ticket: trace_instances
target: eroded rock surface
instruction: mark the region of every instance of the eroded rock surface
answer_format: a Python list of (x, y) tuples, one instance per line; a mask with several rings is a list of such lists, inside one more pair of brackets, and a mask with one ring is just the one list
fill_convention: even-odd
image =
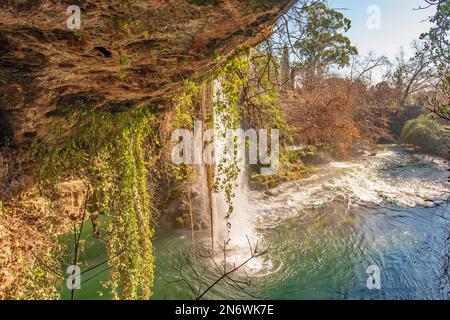
[[(187, 79), (200, 78), (213, 69), (219, 57), (225, 58), (234, 51), (254, 44), (270, 32), (279, 15), (292, 4), (291, 0), (104, 0), (3, 0), (0, 4), (0, 109), (2, 126), (12, 128), (15, 144), (42, 139), (59, 123), (70, 110), (100, 108), (114, 112), (124, 111), (146, 103), (165, 105), (182, 88), (181, 84)], [(78, 5), (81, 10), (81, 30), (69, 30), (65, 24), (69, 16), (66, 11), (70, 5)]]

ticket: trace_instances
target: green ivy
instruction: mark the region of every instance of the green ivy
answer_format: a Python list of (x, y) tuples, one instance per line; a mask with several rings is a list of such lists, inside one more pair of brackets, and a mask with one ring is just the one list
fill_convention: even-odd
[[(207, 122), (213, 125), (217, 136), (227, 138), (239, 127), (241, 119), (239, 115), (239, 110), (238, 103), (242, 94), (242, 89), (248, 80), (243, 76), (249, 68), (250, 65), (245, 53), (236, 55), (236, 56), (224, 62), (220, 56), (216, 54), (215, 61), (219, 66), (214, 73), (210, 75), (198, 84), (191, 81), (186, 82), (184, 93), (179, 96), (175, 102), (175, 115), (172, 123), (175, 128), (181, 128), (192, 129), (194, 121), (192, 114), (195, 112), (194, 103), (204, 88), (212, 83), (217, 83), (214, 102), (212, 107), (211, 114), (207, 116)], [(217, 170), (215, 176), (215, 182), (213, 188), (214, 192), (224, 192), (225, 197), (228, 207), (227, 212), (224, 213), (224, 217), (228, 222), (227, 224), (230, 231), (231, 226), (229, 220), (233, 211), (233, 200), (235, 196), (234, 192), (240, 170), (238, 163), (238, 137), (234, 137), (229, 150), (223, 150), (226, 152), (230, 151), (232, 155), (231, 159), (223, 158), (217, 165)], [(189, 169), (184, 166), (175, 166), (174, 170), (179, 179), (183, 179), (188, 177)], [(214, 117), (219, 117), (221, 122), (221, 127), (214, 123)]]
[(73, 122), (83, 124), (75, 135), (61, 143), (57, 131), (47, 139), (37, 155), (41, 163), (40, 174), (43, 187), (55, 185), (57, 182), (72, 178), (80, 178), (88, 181), (92, 189), (88, 208), (89, 214), (101, 214), (105, 216), (104, 234), (108, 256), (112, 257), (110, 277), (106, 284), (111, 290), (114, 298), (131, 299), (150, 299), (152, 292), (154, 263), (152, 244), (153, 231), (152, 224), (150, 188), (147, 183), (147, 168), (143, 146), (151, 131), (150, 125), (154, 117), (146, 107), (124, 113), (113, 114), (96, 110), (73, 115)]
[(215, 78), (219, 83), (217, 87), (216, 94), (213, 107), (214, 111), (214, 116), (220, 118), (221, 125), (215, 124), (216, 135), (226, 139), (233, 138), (231, 145), (227, 146), (224, 152), (230, 154), (232, 157), (223, 157), (217, 165), (216, 177), (214, 188), (215, 193), (223, 190), (228, 209), (224, 217), (227, 221), (228, 234), (231, 229), (230, 219), (234, 209), (233, 202), (235, 195), (235, 190), (240, 170), (238, 163), (240, 161), (238, 153), (238, 147), (239, 141), (237, 136), (230, 136), (239, 128), (240, 120), (238, 102), (241, 96), (243, 86), (247, 82), (246, 78), (241, 76), (249, 67), (249, 62), (245, 55), (239, 55), (231, 59), (216, 71)]

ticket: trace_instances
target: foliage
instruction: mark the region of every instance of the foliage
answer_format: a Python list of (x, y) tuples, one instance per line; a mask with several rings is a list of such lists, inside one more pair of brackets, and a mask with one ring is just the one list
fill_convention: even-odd
[(385, 106), (378, 106), (377, 89), (373, 90), (362, 83), (356, 83), (340, 78), (329, 78), (321, 86), (313, 88), (301, 88), (294, 91), (289, 104), (289, 109), (285, 110), (289, 125), (296, 127), (295, 138), (296, 142), (305, 145), (328, 145), (334, 147), (336, 155), (340, 157), (346, 156), (351, 146), (362, 140), (375, 143), (382, 138), (390, 139), (387, 129), (389, 122)]
[(389, 141), (393, 139), (389, 131), (390, 119), (393, 108), (395, 94), (393, 92), (392, 88), (382, 82), (374, 86), (370, 86), (362, 82), (351, 83), (347, 81), (344, 81), (344, 85), (350, 90), (355, 101), (356, 107), (353, 113), (353, 120), (358, 131), (360, 140), (364, 140), (372, 144), (380, 143), (380, 141)]
[(262, 48), (253, 49), (250, 62), (250, 67), (243, 76), (247, 79), (242, 89), (242, 98), (239, 107), (239, 113), (246, 128), (252, 128), (256, 130), (263, 128), (276, 128), (280, 130), (282, 140), (288, 141), (291, 137), (292, 128), (287, 125), (281, 106), (282, 104), (282, 86), (278, 85), (278, 71), (279, 65), (275, 58)]
[(41, 165), (40, 172), (43, 186), (50, 186), (59, 181), (75, 177), (87, 180), (93, 189), (88, 208), (90, 214), (103, 214), (106, 218), (104, 234), (108, 255), (112, 257), (125, 248), (124, 252), (111, 261), (111, 278), (107, 284), (111, 289), (114, 297), (127, 299), (150, 298), (153, 281), (153, 260), (151, 239), (153, 235), (151, 211), (151, 199), (147, 182), (146, 160), (143, 145), (150, 132), (150, 126), (153, 116), (146, 107), (124, 113), (112, 114), (95, 110), (82, 115), (74, 114), (77, 123), (84, 123), (78, 132), (63, 143), (54, 135), (46, 140), (45, 147), (38, 152)]
[(437, 82), (435, 91), (430, 95), (428, 95), (426, 103), (426, 108), (432, 113), (443, 120), (450, 121), (450, 74), (440, 75), (438, 82)]
[(450, 96), (450, 76), (448, 60), (449, 60), (449, 46), (448, 31), (450, 27), (450, 2), (447, 0), (425, 0), (429, 7), (436, 7), (436, 13), (428, 19), (433, 25), (428, 32), (422, 34), (420, 38), (425, 41), (424, 50), (429, 53), (431, 61), (437, 70), (435, 76), (437, 79), (433, 92), (427, 96), (426, 107), (429, 111), (438, 117), (450, 122), (450, 110), (449, 106)]
[(291, 111), (288, 115), (290, 122), (297, 127), (297, 141), (306, 144), (334, 144), (340, 142), (344, 142), (351, 141), (359, 138), (359, 132), (353, 120), (353, 112), (356, 106), (350, 90), (341, 82), (334, 80), (329, 81), (322, 86), (311, 90), (299, 90), (292, 103)]
[(427, 41), (426, 50), (430, 51), (435, 60), (437, 60), (440, 65), (444, 66), (448, 64), (449, 50), (448, 30), (450, 29), (450, 2), (447, 0), (426, 0), (428, 6), (436, 6), (436, 13), (428, 19), (433, 25), (428, 32), (422, 34), (420, 38)]
[(183, 128), (188, 129), (192, 129), (194, 124), (193, 111), (194, 113), (194, 102), (195, 98), (199, 93), (201, 89), (204, 84), (198, 85), (190, 80), (185, 83), (184, 91), (174, 101), (174, 115), (172, 120), (171, 120), (173, 128), (179, 129)]
[(307, 73), (306, 78), (310, 81), (322, 75), (326, 71), (327, 67), (333, 64), (339, 67), (343, 67), (349, 65), (351, 55), (357, 54), (357, 49), (351, 44), (350, 39), (342, 34), (349, 30), (351, 26), (351, 21), (338, 11), (328, 8), (325, 3), (319, 2), (308, 7), (299, 13), (302, 17), (297, 17), (293, 19), (294, 23), (299, 23), (300, 34), (294, 44), (296, 57), (299, 59), (299, 64)]
[(120, 70), (118, 75), (121, 80), (124, 80), (128, 74), (127, 69), (131, 68), (132, 64), (132, 62), (130, 58), (126, 56), (122, 55), (120, 55), (120, 58), (119, 58), (122, 69)]
[(302, 161), (305, 156), (313, 154), (317, 155), (317, 148), (314, 146), (308, 146), (305, 150), (286, 148), (282, 148), (280, 155), (280, 167), (278, 171), (275, 175), (262, 175), (254, 172), (251, 176), (251, 184), (254, 188), (261, 189), (269, 189), (277, 187), (281, 183), (289, 181), (302, 179), (317, 171), (315, 167), (306, 164)]
[(60, 247), (57, 241), (57, 234), (62, 231), (57, 227), (67, 222), (63, 216), (55, 216), (51, 210), (51, 203), (43, 197), (34, 189), (13, 202), (7, 201), (0, 203), (0, 299), (54, 299), (58, 298), (57, 286), (63, 282), (62, 276), (50, 270), (59, 270), (58, 262)]
[(239, 126), (240, 120), (238, 102), (241, 96), (241, 89), (247, 80), (240, 75), (250, 66), (247, 58), (238, 56), (231, 59), (217, 70), (214, 76), (217, 82), (215, 85), (216, 89), (216, 95), (213, 107), (216, 136), (216, 138), (228, 140), (223, 149), (223, 155), (217, 164), (217, 169), (215, 179), (214, 188), (215, 192), (223, 191), (228, 208), (225, 217), (227, 221), (228, 232), (231, 227), (229, 220), (233, 211), (233, 199), (235, 195), (234, 191), (236, 186), (236, 181), (240, 172), (238, 162), (240, 161), (238, 153), (238, 137), (235, 133)]
[[(174, 109), (170, 121), (170, 127), (173, 129), (185, 129), (192, 130), (194, 126), (194, 107), (195, 101), (203, 88), (204, 84), (197, 85), (194, 81), (186, 81), (183, 92), (174, 100)], [(175, 180), (175, 182), (185, 180), (192, 175), (192, 167), (184, 163), (178, 164), (174, 164), (171, 162), (169, 168), (166, 168), (165, 172), (160, 172), (160, 174), (166, 174), (166, 178)]]
[(419, 147), (424, 152), (438, 154), (442, 153), (444, 156), (447, 152), (447, 146), (450, 141), (450, 127), (439, 124), (438, 122), (428, 115), (422, 115), (417, 118), (407, 122), (402, 130), (401, 137), (402, 141)]

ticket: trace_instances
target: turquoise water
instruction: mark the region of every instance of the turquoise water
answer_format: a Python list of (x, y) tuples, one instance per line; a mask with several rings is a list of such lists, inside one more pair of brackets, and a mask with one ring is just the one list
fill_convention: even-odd
[[(83, 227), (81, 239), (81, 246), (79, 252), (78, 264), (82, 272), (81, 279), (81, 290), (75, 290), (74, 299), (110, 299), (111, 297), (108, 290), (103, 287), (102, 282), (108, 279), (108, 265), (106, 261), (108, 260), (105, 249), (104, 241), (93, 238), (92, 223), (86, 222)], [(63, 265), (62, 273), (65, 277), (69, 276), (66, 272), (68, 266), (73, 264), (74, 248), (74, 237), (72, 233), (63, 237), (61, 241), (66, 247)], [(61, 295), (61, 299), (66, 300), (71, 299), (71, 290), (68, 290), (65, 282), (60, 289)], [(91, 271), (84, 272), (94, 267), (97, 267)]]
[[(440, 290), (439, 281), (441, 258), (431, 250), (443, 250), (444, 228), (442, 219), (432, 214), (440, 214), (443, 207), (406, 209), (370, 207), (363, 210), (348, 211), (347, 216), (336, 213), (337, 217), (324, 216), (313, 222), (311, 226), (306, 226), (301, 218), (292, 218), (280, 223), (277, 227), (260, 231), (267, 241), (271, 243), (271, 249), (265, 257), (261, 257), (263, 267), (259, 271), (247, 270), (245, 276), (254, 281), (249, 289), (256, 297), (276, 299), (441, 299), (445, 297)], [(194, 284), (198, 283), (197, 279), (190, 270), (186, 257), (190, 255), (189, 233), (180, 233), (176, 235), (163, 235), (157, 241), (157, 274), (155, 286), (155, 299), (166, 299), (193, 298), (194, 295), (185, 283), (169, 283), (179, 278), (179, 272), (172, 267), (184, 266), (185, 276)], [(218, 286), (207, 298), (224, 299), (249, 298), (245, 294), (230, 284)], [(381, 290), (368, 290), (366, 286), (367, 275), (366, 270), (368, 266), (375, 264), (381, 268)], [(211, 273), (206, 278), (206, 283), (211, 283), (215, 276)], [(239, 279), (245, 277), (238, 274)]]
[[(363, 157), (349, 162), (333, 163), (324, 167), (308, 179), (286, 183), (268, 194), (252, 191), (247, 193), (250, 200), (245, 218), (253, 228), (249, 237), (253, 246), (258, 242), (261, 249), (270, 246), (266, 255), (254, 259), (231, 275), (232, 280), (222, 281), (205, 295), (205, 299), (246, 299), (251, 298), (274, 299), (447, 299), (441, 278), (444, 255), (450, 249), (445, 242), (449, 229), (450, 211), (447, 207), (450, 194), (447, 181), (447, 165), (443, 160), (410, 154), (392, 146), (374, 157)], [(223, 256), (209, 251), (209, 235), (198, 231), (193, 245), (190, 232), (181, 230), (159, 231), (154, 242), (156, 258), (155, 299), (193, 299), (220, 276), (217, 267), (222, 268)], [(101, 290), (100, 281), (108, 277), (106, 272), (92, 279), (75, 293), (79, 299), (110, 298), (105, 291), (100, 298), (96, 292)], [(241, 242), (233, 246), (227, 254), (228, 270), (249, 256), (249, 244)], [(91, 266), (105, 258), (101, 243), (91, 240), (86, 245), (86, 260)], [(380, 267), (380, 290), (369, 290), (366, 285), (368, 275), (366, 271), (371, 264)], [(69, 298), (67, 289), (62, 297)]]
[[(235, 279), (242, 281), (251, 280), (251, 285), (246, 287), (247, 294), (232, 283), (221, 283), (205, 296), (210, 299), (235, 299), (256, 297), (275, 299), (447, 299), (441, 287), (440, 277), (445, 250), (449, 249), (444, 242), (449, 231), (446, 222), (450, 217), (447, 200), (450, 195), (447, 182), (446, 164), (443, 160), (410, 154), (394, 147), (381, 152), (375, 157), (363, 157), (352, 162), (334, 163), (322, 168), (319, 173), (305, 180), (285, 184), (267, 195), (259, 192), (250, 192), (251, 206), (255, 211), (248, 213), (249, 219), (254, 226), (253, 238), (262, 241), (262, 246), (270, 246), (269, 252), (233, 275)], [(218, 277), (210, 258), (203, 258), (207, 240), (202, 244), (197, 239), (198, 257), (193, 256), (189, 231), (175, 233), (160, 233), (156, 242), (157, 272), (155, 286), (155, 299), (193, 298)], [(368, 276), (366, 272), (369, 265), (377, 265), (381, 272), (381, 290), (369, 290), (366, 284)], [(230, 252), (230, 258), (241, 262), (248, 254), (246, 245)], [(193, 289), (183, 282), (172, 282), (182, 278), (188, 281)], [(217, 254), (215, 262), (219, 263), (223, 260)], [(197, 277), (190, 264), (202, 277)], [(184, 274), (180, 278), (180, 265)]]

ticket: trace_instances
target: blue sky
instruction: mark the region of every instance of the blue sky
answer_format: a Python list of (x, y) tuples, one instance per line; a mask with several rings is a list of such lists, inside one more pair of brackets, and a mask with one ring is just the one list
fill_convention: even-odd
[[(413, 10), (417, 7), (426, 5), (425, 0), (328, 0), (328, 3), (331, 8), (346, 8), (351, 9), (340, 11), (352, 21), (352, 29), (347, 33), (352, 41), (358, 48), (360, 55), (364, 55), (371, 51), (373, 51), (379, 55), (385, 55), (390, 58), (394, 57), (402, 46), (407, 54), (408, 53), (410, 44), (414, 39), (418, 39), (421, 33), (430, 29), (430, 24), (427, 22), (421, 22), (429, 16), (433, 14), (433, 9), (423, 10)], [(381, 15), (380, 25), (380, 29), (370, 30), (367, 26), (367, 21), (370, 15), (367, 12), (368, 6), (375, 5), (379, 7)]]

